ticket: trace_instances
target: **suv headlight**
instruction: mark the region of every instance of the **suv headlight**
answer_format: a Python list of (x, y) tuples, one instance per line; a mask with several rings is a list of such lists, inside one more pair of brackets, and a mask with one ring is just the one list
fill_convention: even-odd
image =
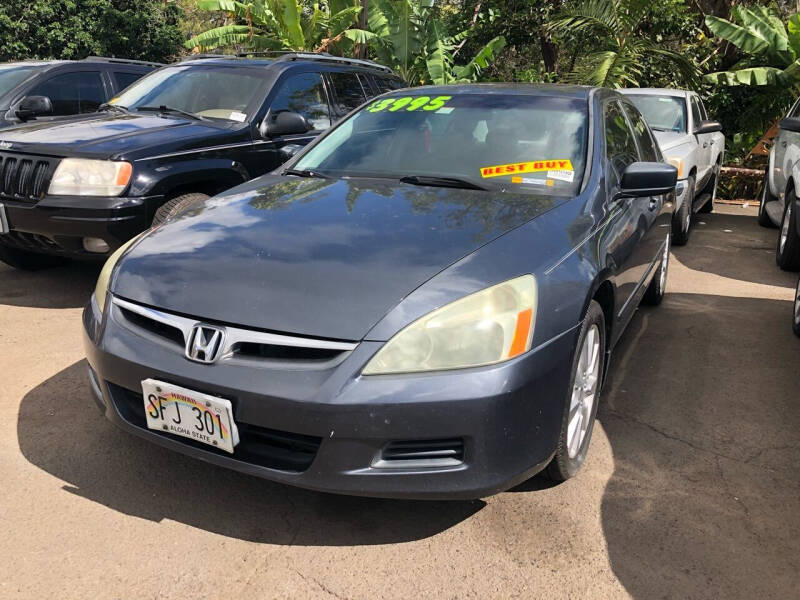
[(418, 372), (476, 367), (502, 362), (527, 352), (531, 348), (537, 303), (537, 285), (533, 275), (525, 275), (472, 294), (436, 310), (421, 318), (399, 332), (383, 346), (362, 371), (363, 375)]
[(95, 301), (101, 313), (104, 312), (110, 278), (117, 263), (122, 254), (136, 241), (144, 234), (140, 234), (119, 247), (115, 252), (111, 254), (105, 263), (98, 277), (94, 292)]
[(48, 195), (106, 196), (117, 196), (122, 193), (130, 181), (132, 173), (132, 167), (131, 162), (66, 158), (59, 163), (52, 178), (48, 191)]

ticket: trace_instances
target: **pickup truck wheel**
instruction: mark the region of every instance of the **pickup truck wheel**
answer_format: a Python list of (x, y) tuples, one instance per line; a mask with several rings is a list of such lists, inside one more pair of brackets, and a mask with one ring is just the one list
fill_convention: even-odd
[(794, 190), (787, 192), (785, 199), (785, 206), (776, 248), (776, 262), (781, 269), (789, 271), (795, 271), (800, 269), (800, 238), (797, 231), (797, 216), (795, 208), (796, 198)]
[(41, 270), (61, 265), (70, 260), (64, 257), (49, 255), (31, 252), (0, 244), (0, 261), (12, 267), (20, 270), (33, 271)]
[(775, 225), (766, 211), (766, 204), (777, 200), (770, 190), (768, 175), (768, 171), (769, 167), (766, 167), (764, 177), (760, 198), (757, 221), (760, 226), (768, 228), (774, 228)]
[(164, 203), (156, 212), (152, 224), (154, 226), (159, 225), (171, 217), (179, 213), (192, 203), (209, 198), (208, 195), (200, 193), (187, 193), (173, 198)]
[(561, 429), (554, 457), (545, 469), (544, 474), (553, 481), (563, 482), (575, 475), (585, 461), (597, 412), (605, 355), (605, 335), (604, 314), (599, 304), (591, 300), (579, 336), (573, 359), (572, 374), (563, 413)]
[(794, 305), (793, 314), (793, 330), (796, 335), (800, 337), (800, 277), (799, 279), (796, 288)]
[(673, 214), (672, 221), (672, 231), (673, 243), (678, 246), (685, 245), (688, 241), (690, 232), (692, 212), (692, 201), (694, 196), (695, 186), (695, 179), (691, 175), (687, 180), (687, 189), (686, 196), (681, 206), (677, 212)]

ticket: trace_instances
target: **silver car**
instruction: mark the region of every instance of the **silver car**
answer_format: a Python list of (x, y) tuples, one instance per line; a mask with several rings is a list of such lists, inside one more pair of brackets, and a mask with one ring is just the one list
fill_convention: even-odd
[(695, 92), (673, 89), (643, 88), (619, 90), (628, 97), (644, 116), (654, 134), (667, 161), (678, 169), (677, 201), (672, 225), (673, 244), (682, 245), (688, 241), (692, 215), (697, 212), (711, 212), (716, 195), (717, 184), (725, 148), (725, 139), (720, 122), (710, 120), (700, 97)]

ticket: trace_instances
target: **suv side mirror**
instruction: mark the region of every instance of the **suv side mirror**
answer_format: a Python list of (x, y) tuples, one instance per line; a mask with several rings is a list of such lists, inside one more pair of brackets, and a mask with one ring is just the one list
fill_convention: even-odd
[(661, 195), (674, 191), (677, 181), (677, 169), (673, 166), (666, 163), (656, 162), (634, 162), (627, 167), (623, 173), (620, 184), (620, 190), (616, 197), (640, 197)]
[(702, 134), (706, 134), (718, 132), (722, 131), (722, 126), (720, 122), (711, 120), (705, 120), (700, 122), (694, 131), (694, 135)]
[(796, 132), (800, 132), (800, 118), (792, 117), (788, 117), (783, 119), (779, 122), (778, 126), (780, 130)]
[(16, 116), (23, 121), (40, 116), (52, 114), (53, 110), (53, 106), (49, 97), (45, 96), (27, 96), (21, 101), (16, 110)]
[(311, 126), (303, 115), (292, 111), (282, 111), (270, 115), (262, 121), (260, 131), (263, 137), (268, 138), (272, 138), (287, 135), (298, 135), (306, 133), (311, 130)]

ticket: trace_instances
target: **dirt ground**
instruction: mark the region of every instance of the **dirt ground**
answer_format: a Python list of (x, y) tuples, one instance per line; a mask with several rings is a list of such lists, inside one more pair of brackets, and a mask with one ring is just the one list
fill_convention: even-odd
[(555, 487), (537, 477), (507, 493), (473, 502), (402, 502), (333, 496), (295, 489), (234, 473), (159, 448), (119, 431), (98, 415), (85, 378), (80, 338), (80, 312), (93, 286), (98, 267), (75, 264), (47, 272), (25, 273), (0, 268), (0, 598), (398, 598), (421, 597), (452, 598), (791, 598), (800, 593), (800, 340), (791, 333), (791, 303), (796, 276), (778, 271), (773, 258), (776, 231), (758, 228), (752, 208), (725, 206), (698, 218), (688, 246), (674, 249), (667, 297), (660, 308), (641, 308), (614, 355), (587, 464), (577, 478)]

